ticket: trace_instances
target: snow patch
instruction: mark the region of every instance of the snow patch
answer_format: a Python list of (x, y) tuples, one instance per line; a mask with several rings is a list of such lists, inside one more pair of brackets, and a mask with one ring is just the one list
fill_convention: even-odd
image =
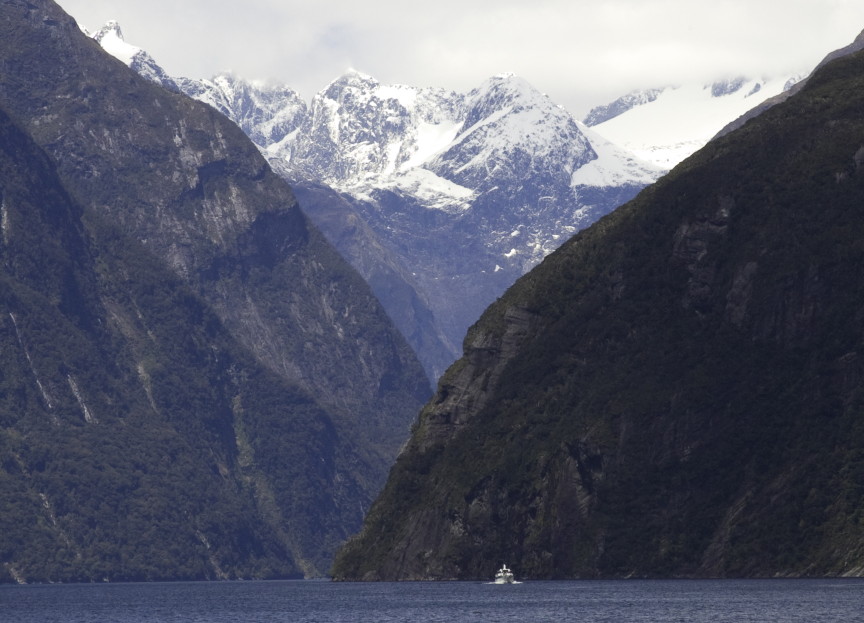
[(594, 131), (640, 158), (663, 168), (670, 169), (710, 141), (721, 129), (765, 100), (784, 91), (789, 81), (789, 76), (766, 80), (737, 80), (732, 83), (722, 83), (723, 89), (716, 84), (706, 86), (697, 84), (664, 89), (654, 100), (634, 107), (618, 116), (592, 127)]
[(403, 85), (379, 85), (374, 92), (375, 96), (382, 100), (394, 99), (407, 109), (413, 108), (417, 100), (417, 89)]
[(650, 162), (635, 157), (630, 153), (611, 142), (590, 128), (580, 123), (580, 130), (585, 134), (598, 157), (574, 171), (571, 178), (571, 186), (608, 187), (626, 184), (651, 184), (667, 171), (663, 168)]
[(420, 122), (416, 129), (415, 150), (411, 157), (402, 164), (400, 168), (403, 171), (419, 166), (433, 158), (452, 144), (462, 124), (458, 121), (449, 121), (437, 123)]
[[(53, 412), (54, 407), (53, 402), (42, 383), (34, 365), (28, 349), (18, 325), (16, 316), (10, 311), (9, 315), (16, 333), (19, 344), (23, 351), (35, 380), (37, 386), (49, 410)], [(55, 424), (59, 424), (59, 420), (56, 415), (52, 412), (51, 415)]]
[(142, 51), (141, 48), (126, 43), (122, 36), (122, 32), (117, 21), (112, 20), (108, 22), (94, 37), (100, 44), (104, 50), (128, 66), (132, 64), (134, 57)]
[(5, 195), (0, 202), (0, 229), (2, 229), (2, 239), (5, 245), (9, 245), (9, 220), (8, 209), (5, 200)]
[(417, 167), (395, 177), (388, 186), (418, 198), (426, 207), (443, 211), (449, 213), (460, 213), (470, 208), (471, 202), (476, 194), (470, 189), (450, 181), (425, 168)]

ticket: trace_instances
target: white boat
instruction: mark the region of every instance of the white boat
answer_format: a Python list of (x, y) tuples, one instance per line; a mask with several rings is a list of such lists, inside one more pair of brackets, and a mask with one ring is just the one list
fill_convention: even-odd
[(495, 576), (495, 584), (507, 584), (514, 583), (515, 580), (512, 571), (504, 564), (501, 569), (498, 570)]

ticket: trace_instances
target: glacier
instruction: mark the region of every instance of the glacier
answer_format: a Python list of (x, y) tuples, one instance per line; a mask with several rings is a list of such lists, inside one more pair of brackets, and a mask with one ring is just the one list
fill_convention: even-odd
[[(690, 84), (631, 93), (608, 105), (596, 108), (589, 113), (584, 120), (595, 132), (643, 160), (664, 168), (670, 169), (705, 145), (726, 125), (766, 100), (787, 90), (803, 78), (798, 73), (767, 78), (738, 78), (707, 84)], [(618, 114), (608, 115), (608, 109), (616, 110)]]

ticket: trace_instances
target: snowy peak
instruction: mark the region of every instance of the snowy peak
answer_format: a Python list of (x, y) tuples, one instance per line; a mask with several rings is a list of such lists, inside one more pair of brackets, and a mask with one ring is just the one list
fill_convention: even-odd
[[(566, 184), (579, 168), (599, 157), (573, 117), (525, 80), (512, 73), (494, 75), (466, 95), (441, 89), (382, 84), (370, 75), (351, 69), (318, 92), (308, 107), (296, 92), (286, 86), (253, 84), (229, 74), (220, 74), (209, 80), (170, 79), (146, 52), (125, 42), (119, 23), (111, 20), (94, 37), (104, 49), (147, 78), (206, 102), (236, 122), (266, 154), (275, 168), (293, 177), (318, 180), (340, 189), (368, 194), (363, 189), (385, 187), (415, 194), (425, 204), (438, 209), (463, 211), (470, 196), (506, 182), (518, 188), (521, 176), (539, 177), (541, 187)], [(659, 174), (657, 170), (645, 166), (628, 181), (637, 185)], [(632, 171), (635, 159), (625, 154), (629, 164), (619, 171)], [(604, 179), (593, 174), (584, 179)]]
[(755, 78), (739, 77), (719, 80), (710, 84), (692, 84), (632, 93), (604, 106), (593, 109), (585, 120), (597, 133), (640, 158), (665, 168), (670, 169), (706, 144), (732, 119), (736, 119), (765, 100), (783, 92), (798, 80), (799, 76), (781, 76), (772, 78)]
[[(466, 199), (493, 188), (522, 192), (524, 178), (532, 178), (531, 193), (555, 194), (549, 188), (570, 188), (573, 173), (599, 156), (573, 117), (522, 78), (510, 73), (493, 76), (466, 95), (439, 89), (383, 84), (369, 75), (351, 71), (333, 81), (313, 98), (307, 118), (294, 137), (267, 151), (273, 157), (281, 157), (295, 176), (321, 180), (339, 189), (366, 194), (362, 189), (386, 188), (412, 194), (425, 205), (450, 212), (464, 210)], [(621, 150), (609, 150), (605, 140), (606, 166), (616, 170), (615, 179), (624, 184), (644, 184), (646, 179), (657, 179), (660, 169), (641, 163)], [(620, 156), (628, 163), (619, 168), (609, 161)], [(590, 175), (583, 180), (611, 179), (607, 176)], [(452, 206), (447, 207), (442, 199), (449, 193)], [(525, 196), (525, 202), (534, 203), (538, 199)]]
[(207, 80), (179, 79), (180, 89), (188, 95), (209, 104), (237, 123), (252, 140), (261, 148), (267, 148), (282, 141), (298, 129), (306, 115), (307, 105), (295, 90), (279, 84), (250, 83), (229, 73), (224, 73)]
[(425, 160), (449, 143), (455, 135), (462, 116), (463, 96), (441, 89), (412, 87), (403, 85), (383, 85), (370, 76), (356, 72), (350, 72), (331, 83), (313, 98), (306, 120), (296, 140), (283, 146), (290, 154), (290, 166), (310, 177), (323, 180), (332, 185), (342, 187), (384, 182), (395, 175), (423, 164)]
[(505, 112), (519, 112), (528, 108), (538, 107), (542, 109), (547, 109), (554, 106), (548, 98), (533, 87), (526, 81), (513, 74), (501, 74), (488, 79), (479, 87), (471, 91), (466, 98), (468, 110), (463, 129), (468, 130), (484, 120)]
[(176, 83), (156, 62), (148, 53), (140, 48), (127, 43), (124, 38), (119, 23), (114, 20), (110, 20), (91, 37), (98, 42), (105, 51), (131, 68), (144, 77), (172, 91), (178, 91), (179, 89)]
[(452, 145), (428, 165), (437, 173), (460, 184), (477, 189), (483, 189), (500, 184), (500, 177), (516, 179), (523, 175), (540, 175), (545, 178), (567, 179), (579, 167), (596, 158), (596, 154), (572, 116), (522, 79), (511, 74), (492, 77), (467, 96), (465, 120)]
[(344, 96), (350, 97), (353, 93), (360, 91), (362, 92), (371, 90), (378, 86), (379, 82), (371, 76), (352, 69), (347, 72), (330, 83), (322, 92), (323, 96), (334, 101), (341, 101)]
[(128, 65), (131, 64), (135, 56), (142, 52), (140, 48), (131, 45), (125, 42), (120, 25), (116, 20), (110, 20), (91, 37), (95, 40), (109, 53)]

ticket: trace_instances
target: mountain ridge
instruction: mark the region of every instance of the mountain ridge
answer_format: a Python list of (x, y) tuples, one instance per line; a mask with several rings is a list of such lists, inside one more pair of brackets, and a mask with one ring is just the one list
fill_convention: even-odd
[(824, 65), (798, 93), (734, 132), (712, 142), (626, 204), (571, 239), (510, 288), (468, 332), (465, 354), (440, 381), (436, 395), (425, 407), (361, 531), (337, 555), (333, 577), (344, 580), (485, 579), (504, 561), (525, 579), (669, 577), (763, 577), (860, 576), (864, 571), (860, 521), (862, 371), (860, 361), (862, 311), (860, 212), (864, 183), (860, 112), (864, 59), (860, 52)]
[[(5, 428), (2, 484), (25, 491), (29, 515), (9, 514), (16, 528), (3, 533), (4, 582), (18, 576), (29, 581), (323, 576), (338, 545), (358, 525), (430, 388), (418, 361), (365, 283), (302, 213), (289, 186), (271, 170), (257, 148), (239, 128), (213, 108), (148, 81), (108, 54), (52, 1), (38, 0), (0, 4), (0, 108), (50, 164), (45, 184), (60, 191), (81, 215), (65, 221), (77, 246), (65, 252), (78, 261), (91, 298), (74, 305), (74, 273), (62, 287), (49, 282), (21, 285), (15, 262), (25, 265), (42, 252), (53, 256), (54, 233), (33, 220), (34, 234), (15, 226), (20, 214), (6, 191), (2, 212), (4, 244), (29, 238), (33, 249), (17, 246), (4, 278), (19, 295), (0, 311), (10, 364), (2, 373)], [(119, 508), (134, 500), (135, 539), (125, 534)], [(12, 188), (34, 158), (1, 171)], [(78, 317), (86, 324), (64, 334), (60, 329)], [(68, 417), (52, 417), (59, 395)], [(140, 432), (140, 449), (131, 430)]]

